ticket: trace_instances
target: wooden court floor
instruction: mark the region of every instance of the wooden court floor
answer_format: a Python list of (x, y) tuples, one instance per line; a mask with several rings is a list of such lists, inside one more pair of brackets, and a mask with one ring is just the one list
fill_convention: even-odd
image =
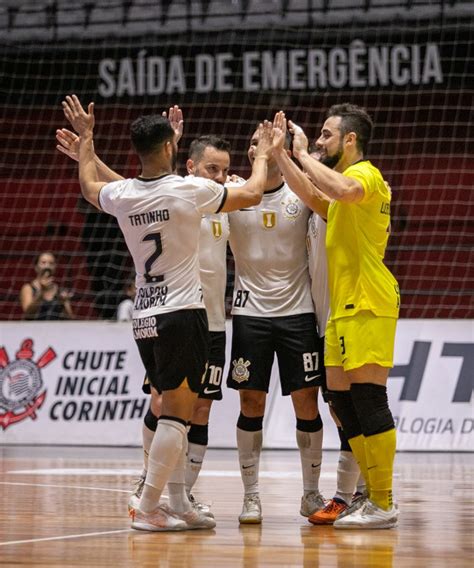
[[(214, 531), (190, 531), (179, 533), (148, 533), (131, 530), (127, 513), (127, 502), (132, 480), (141, 469), (140, 449), (11, 447), (0, 447), (0, 566), (5, 567), (21, 566), (62, 567), (239, 567), (246, 568), (275, 567), (334, 568), (449, 567), (474, 566), (473, 485), (474, 454), (397, 454), (395, 493), (401, 512), (400, 528), (380, 531), (345, 531), (313, 526), (298, 514), (301, 491), (299, 456), (296, 451), (265, 451), (262, 458), (260, 487), (264, 518), (262, 525), (239, 527), (237, 519), (241, 506), (242, 492), (236, 450), (209, 450), (195, 492), (199, 499), (212, 505), (218, 525)], [(325, 452), (321, 484), (324, 495), (329, 498), (334, 490), (337, 452)]]

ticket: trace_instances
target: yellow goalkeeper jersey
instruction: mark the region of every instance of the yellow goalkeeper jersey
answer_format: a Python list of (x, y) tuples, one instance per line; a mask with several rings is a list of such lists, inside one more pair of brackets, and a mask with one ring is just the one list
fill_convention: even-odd
[(364, 198), (358, 203), (346, 203), (339, 201), (334, 201), (329, 205), (326, 242), (331, 304), (331, 315), (333, 319), (352, 315), (362, 310), (369, 310), (379, 316), (398, 317), (400, 301), (398, 283), (383, 262), (390, 229), (390, 208), (391, 194), (383, 179), (381, 172), (368, 161), (364, 160), (353, 164), (344, 171), (343, 175), (358, 180), (364, 189)]

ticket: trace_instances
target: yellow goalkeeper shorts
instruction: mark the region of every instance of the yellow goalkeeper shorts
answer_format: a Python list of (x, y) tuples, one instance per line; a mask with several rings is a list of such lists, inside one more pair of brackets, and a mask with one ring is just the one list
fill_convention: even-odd
[(393, 367), (393, 357), (397, 319), (390, 317), (380, 317), (367, 310), (356, 312), (353, 316), (334, 319), (330, 319), (327, 326), (325, 337), (325, 366), (341, 366), (347, 371), (358, 368), (366, 364), (375, 364), (385, 367)]

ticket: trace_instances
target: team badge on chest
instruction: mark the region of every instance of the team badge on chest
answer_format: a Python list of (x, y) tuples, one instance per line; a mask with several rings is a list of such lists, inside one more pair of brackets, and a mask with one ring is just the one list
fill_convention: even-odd
[(248, 368), (251, 364), (248, 360), (244, 362), (243, 358), (239, 358), (239, 359), (232, 362), (233, 366), (232, 375), (232, 379), (238, 383), (241, 383), (249, 380), (250, 374)]
[(275, 212), (267, 211), (262, 211), (262, 217), (263, 227), (266, 229), (273, 229), (276, 225), (276, 214)]
[(301, 203), (296, 199), (289, 198), (281, 203), (284, 209), (283, 213), (286, 218), (293, 221), (297, 219), (301, 215), (302, 211)]
[(218, 240), (222, 237), (223, 232), (222, 223), (219, 221), (212, 221), (212, 232), (215, 239)]

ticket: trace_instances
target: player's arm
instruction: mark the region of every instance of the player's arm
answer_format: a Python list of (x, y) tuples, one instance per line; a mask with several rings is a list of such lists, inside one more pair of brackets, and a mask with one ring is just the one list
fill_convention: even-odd
[(295, 163), (290, 158), (284, 146), (286, 131), (286, 119), (284, 113), (280, 111), (275, 116), (273, 124), (273, 155), (284, 177), (286, 182), (294, 193), (312, 210), (324, 219), (326, 219), (330, 200), (323, 192), (319, 191), (305, 173), (301, 171)]
[(221, 211), (226, 212), (234, 211), (243, 208), (258, 205), (262, 198), (266, 182), (268, 160), (272, 151), (272, 124), (266, 120), (264, 123), (259, 125), (259, 142), (257, 146), (254, 160), (252, 166), (252, 173), (246, 183), (239, 187), (233, 188), (228, 191), (227, 196)]
[(87, 113), (83, 108), (79, 100), (76, 95), (66, 97), (62, 104), (64, 112), (66, 116), (76, 130), (80, 138), (79, 149), (79, 180), (83, 197), (90, 203), (98, 209), (101, 209), (98, 198), (100, 191), (106, 182), (100, 180), (96, 166), (93, 142), (93, 129), (95, 124), (94, 109), (94, 103), (89, 103)]
[(308, 140), (301, 127), (289, 121), (289, 129), (293, 136), (293, 154), (310, 177), (317, 188), (330, 198), (339, 201), (355, 203), (361, 201), (364, 197), (364, 189), (360, 182), (333, 170), (311, 157), (308, 152)]
[[(62, 104), (64, 114), (76, 132), (80, 134), (87, 125), (87, 116), (77, 96), (73, 95), (71, 96), (66, 96)], [(66, 129), (56, 130), (56, 138), (59, 143), (56, 148), (78, 162), (79, 145), (80, 139), (76, 134)], [(96, 166), (98, 179), (105, 182), (110, 182), (125, 179), (105, 164), (95, 153), (93, 145), (94, 159)]]
[[(79, 161), (79, 153), (80, 137), (66, 128), (56, 130), (56, 139), (58, 143), (56, 147), (59, 151), (63, 153), (75, 161)], [(97, 155), (94, 149), (94, 159), (96, 166), (98, 180), (106, 182), (111, 182), (124, 179), (122, 176), (107, 166)]]

